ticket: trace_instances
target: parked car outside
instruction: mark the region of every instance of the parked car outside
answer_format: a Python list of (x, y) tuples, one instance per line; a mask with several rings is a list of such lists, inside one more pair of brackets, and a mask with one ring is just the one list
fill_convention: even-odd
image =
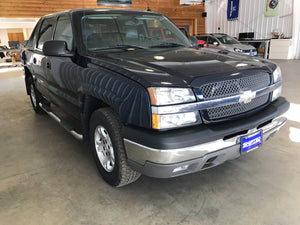
[[(280, 68), (276, 64), (266, 60), (233, 53), (202, 48), (194, 49), (186, 36), (167, 18), (159, 13), (133, 10), (107, 9), (77, 9), (55, 13), (42, 17), (37, 24), (29, 40), (23, 43), (21, 55), (24, 68), (26, 89), (34, 111), (39, 114), (47, 113), (73, 136), (89, 143), (97, 166), (102, 177), (110, 185), (120, 187), (137, 180), (141, 174), (153, 177), (164, 178), (175, 177), (208, 169), (252, 151), (271, 138), (285, 124), (286, 118), (282, 115), (289, 109), (289, 102), (281, 96), (282, 81)], [(170, 33), (171, 40), (153, 38), (150, 33), (157, 29), (161, 32), (162, 28)]]
[(231, 51), (248, 55), (252, 56), (256, 56), (257, 52), (256, 48), (250, 45), (243, 44), (234, 38), (226, 34), (216, 33), (214, 34), (210, 34), (196, 35), (197, 39), (200, 40), (206, 41), (207, 45), (208, 43), (208, 48), (212, 48), (216, 49), (225, 50)]
[[(186, 28), (181, 26), (177, 26), (182, 33), (187, 37), (189, 38), (191, 37), (188, 32)], [(198, 39), (197, 40), (198, 46), (196, 47), (202, 47), (207, 48), (207, 44), (206, 41)], [(196, 37), (197, 38), (196, 36), (192, 36), (192, 37)]]

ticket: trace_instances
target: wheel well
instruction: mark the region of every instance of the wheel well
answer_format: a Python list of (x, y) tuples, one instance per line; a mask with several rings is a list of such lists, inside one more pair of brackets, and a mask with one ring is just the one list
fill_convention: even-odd
[(30, 84), (29, 79), (32, 78), (32, 74), (31, 73), (27, 67), (24, 67), (25, 75), (25, 79), (26, 91), (29, 96), (30, 92)]
[(82, 125), (83, 137), (84, 141), (89, 141), (89, 126), (90, 118), (93, 112), (98, 109), (100, 108), (109, 107), (109, 105), (108, 105), (101, 100), (92, 96), (88, 95), (84, 95), (83, 98), (82, 113), (81, 111), (82, 117)]

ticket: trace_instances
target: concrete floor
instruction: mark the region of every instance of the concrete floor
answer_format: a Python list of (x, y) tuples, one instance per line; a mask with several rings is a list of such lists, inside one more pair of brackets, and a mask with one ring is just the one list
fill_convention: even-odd
[(45, 225), (50, 224), (81, 224), (85, 225), (104, 224), (208, 224), (295, 225), (300, 223), (300, 119), (298, 115), (300, 111), (300, 97), (299, 93), (300, 75), (300, 61), (275, 61), (282, 67), (284, 82), (283, 94), (293, 103), (288, 122), (276, 136), (260, 148), (238, 159), (206, 171), (172, 179), (156, 179), (143, 176), (135, 183), (120, 189), (111, 188), (99, 176), (88, 148), (74, 138), (47, 116), (39, 116), (34, 113), (31, 107), (29, 98), (25, 93), (22, 71), (0, 72), (0, 224), (27, 224)]

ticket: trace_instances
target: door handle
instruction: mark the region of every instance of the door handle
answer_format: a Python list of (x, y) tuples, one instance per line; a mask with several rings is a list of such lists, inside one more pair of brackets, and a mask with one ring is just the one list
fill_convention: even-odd
[(48, 62), (47, 61), (46, 66), (48, 69), (51, 69), (51, 64), (52, 63)]

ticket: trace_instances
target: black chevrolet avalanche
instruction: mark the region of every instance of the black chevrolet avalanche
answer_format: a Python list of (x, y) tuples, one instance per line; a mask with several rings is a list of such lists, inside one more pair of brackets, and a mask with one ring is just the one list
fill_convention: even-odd
[(193, 49), (190, 41), (169, 19), (158, 13), (142, 11), (111, 9), (79, 9), (55, 13), (43, 17), (37, 24), (29, 40), (24, 42), (21, 53), (25, 74), (26, 89), (35, 112), (41, 114), (46, 112), (74, 136), (89, 143), (93, 152), (97, 166), (103, 179), (111, 185), (119, 187), (135, 181), (142, 174), (149, 176), (163, 178), (174, 177), (207, 169), (240, 156), (255, 149), (276, 133), (284, 124), (287, 119), (281, 116), (289, 108), (289, 104), (281, 95), (282, 78), (280, 68), (270, 61), (223, 51), (204, 49)]

